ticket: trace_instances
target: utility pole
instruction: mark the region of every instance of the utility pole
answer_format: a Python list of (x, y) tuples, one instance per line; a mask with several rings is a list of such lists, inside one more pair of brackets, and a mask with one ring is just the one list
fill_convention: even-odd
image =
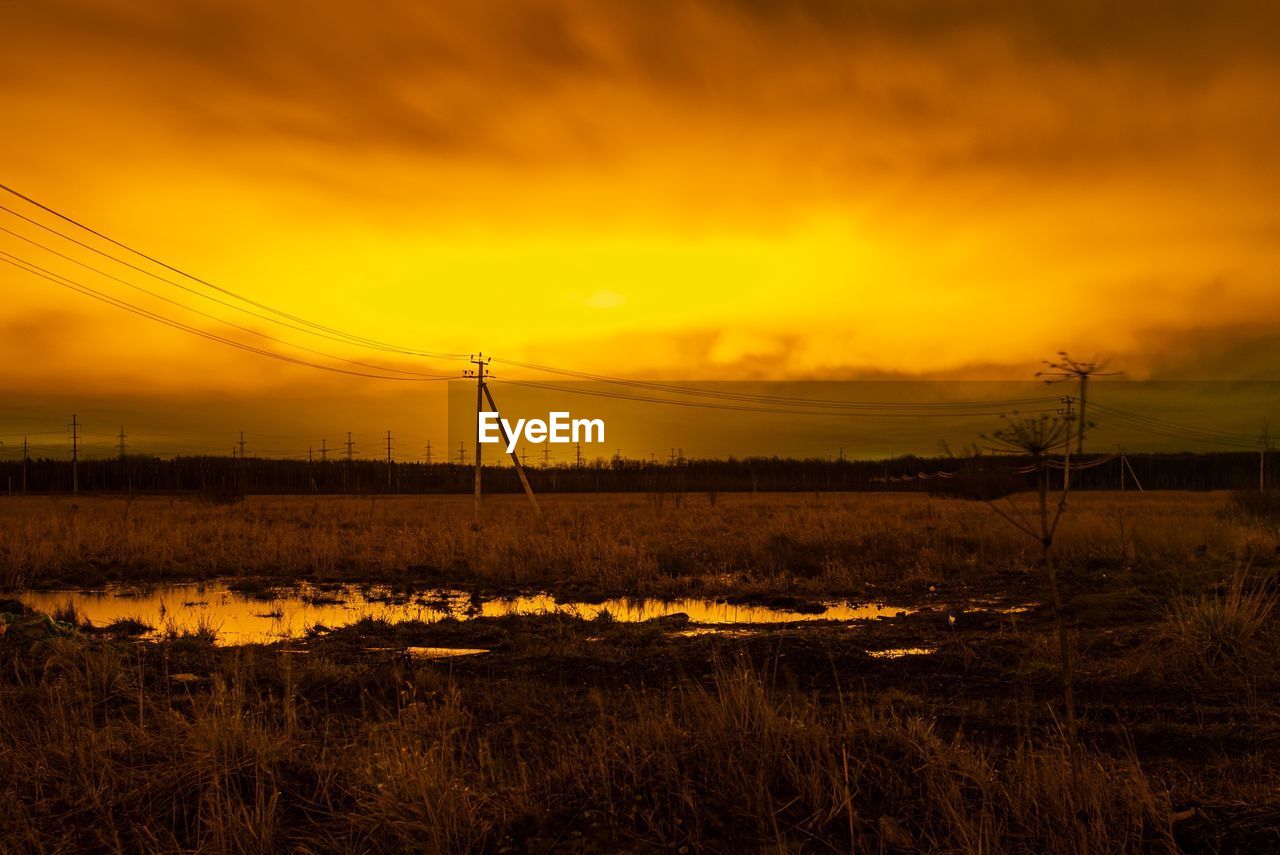
[(392, 437), (392, 432), (387, 429), (386, 436), (387, 470), (388, 487), (390, 490), (393, 486), (393, 466)]
[[(516, 468), (519, 479), (537, 517), (542, 519), (542, 513), (529, 481), (524, 467), (513, 448), (510, 454), (513, 464)], [(486, 384), (480, 387), (491, 408), (495, 413), (500, 411), (493, 397)], [(498, 421), (504, 443), (508, 446), (513, 446), (513, 442), (504, 423)], [(479, 443), (477, 443), (477, 458), (479, 458)]]
[(72, 434), (71, 440), (72, 444), (71, 458), (72, 466), (72, 490), (73, 494), (78, 493), (78, 463), (79, 425), (77, 417), (74, 413), (71, 426)]
[(322, 438), (320, 454), (321, 454), (321, 462), (323, 463), (327, 462), (327, 440)]
[(1271, 449), (1271, 440), (1269, 428), (1269, 424), (1264, 424), (1263, 431), (1257, 438), (1257, 443), (1259, 447), (1259, 491), (1265, 491), (1265, 471), (1266, 453)]
[(241, 430), (239, 433), (239, 439), (238, 443), (240, 455), (239, 455), (241, 460), (245, 460), (246, 454), (245, 450), (246, 448), (245, 431)]
[[(485, 381), (486, 369), (491, 360), (480, 353), (471, 357), (471, 363), (477, 367), (471, 372), (477, 379), (476, 439), (474, 479), (474, 505), (477, 524), (480, 520), (482, 475), (482, 447), (480, 429), (480, 417), (483, 412), (486, 400), (492, 412), (496, 413), (500, 411)], [(525, 493), (532, 505), (536, 516), (541, 518), (542, 514), (523, 465), (514, 448), (514, 442), (509, 435), (506, 425), (499, 420), (499, 426), (503, 442), (512, 449), (510, 455)]]
[(432, 464), (432, 445), (430, 440), (427, 441), (426, 448), (425, 461), (428, 466)]
[(118, 436), (118, 443), (119, 459), (123, 462), (126, 458), (126, 434), (123, 426), (121, 426)]
[(474, 510), (477, 522), (480, 518), (482, 479), (482, 444), (480, 440), (480, 431), (481, 427), (480, 416), (484, 408), (485, 390), (484, 380), (486, 368), (491, 360), (484, 358), (482, 352), (471, 356), (470, 362), (477, 367), (469, 373), (475, 377), (477, 382), (476, 415), (476, 447), (474, 465), (473, 493), (474, 497)]
[(465, 444), (462, 440), (459, 443), (459, 464), (465, 466), (466, 464), (466, 455)]
[(544, 444), (542, 466), (544, 469), (549, 467), (550, 445), (549, 442)]
[(582, 448), (580, 442), (577, 442), (575, 448), (575, 463), (576, 467), (581, 468), (583, 465)]
[(345, 445), (345, 454), (347, 463), (351, 463), (353, 460), (354, 446), (352, 439), (352, 434), (349, 430), (347, 433), (347, 439)]
[(1123, 372), (1106, 372), (1111, 360), (1101, 358), (1096, 353), (1090, 361), (1080, 361), (1073, 359), (1064, 351), (1060, 351), (1058, 355), (1060, 362), (1043, 361), (1048, 370), (1036, 372), (1035, 377), (1046, 377), (1045, 384), (1052, 384), (1076, 379), (1079, 383), (1079, 421), (1077, 427), (1077, 454), (1082, 454), (1085, 431), (1088, 381), (1093, 376), (1116, 376)]
[(1062, 416), (1068, 425), (1064, 441), (1063, 456), (1063, 489), (1064, 495), (1069, 488), (1070, 482), (1070, 458), (1071, 450), (1070, 431), (1071, 421), (1075, 418), (1074, 409), (1075, 399), (1071, 396), (1064, 396), (1060, 400), (1064, 407), (1058, 410), (1058, 414)]

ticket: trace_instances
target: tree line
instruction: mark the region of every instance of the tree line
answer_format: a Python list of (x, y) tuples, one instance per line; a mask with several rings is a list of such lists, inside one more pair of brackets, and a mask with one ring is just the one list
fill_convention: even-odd
[[(440, 494), (472, 492), (474, 471), (470, 464), (331, 460), (319, 461), (203, 456), (164, 458), (138, 455), (117, 459), (81, 460), (73, 467), (71, 461), (45, 458), (0, 462), (0, 490), (10, 494), (71, 492), (74, 479), (82, 493), (199, 493), (228, 498), (257, 493), (375, 494), (382, 493)], [(973, 477), (998, 475), (1010, 489), (1032, 488), (1035, 476), (1016, 473), (1026, 462), (1015, 456), (978, 455), (966, 457), (901, 457), (883, 460), (765, 458), (689, 459), (673, 464), (617, 458), (576, 464), (526, 468), (534, 490), (540, 493), (617, 492), (736, 492), (855, 491), (959, 493)], [(1258, 488), (1260, 455), (1248, 452), (1166, 454), (1137, 453), (1071, 472), (1072, 490), (1145, 490), (1226, 490)], [(483, 476), (485, 493), (513, 493), (522, 491), (516, 472), (511, 466), (485, 466)], [(1100, 457), (1088, 454), (1077, 462), (1085, 464)]]

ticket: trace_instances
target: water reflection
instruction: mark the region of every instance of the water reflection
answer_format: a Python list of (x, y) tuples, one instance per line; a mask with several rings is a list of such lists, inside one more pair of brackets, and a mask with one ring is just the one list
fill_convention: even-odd
[(878, 658), (895, 659), (907, 656), (926, 655), (932, 654), (936, 652), (936, 648), (919, 647), (911, 647), (907, 648), (890, 648), (875, 650), (867, 650), (868, 655), (874, 658)]
[(245, 593), (230, 589), (225, 582), (163, 585), (144, 589), (116, 587), (95, 591), (27, 591), (17, 596), (30, 607), (49, 613), (69, 603), (95, 626), (106, 626), (118, 620), (133, 619), (153, 627), (152, 637), (164, 631), (213, 630), (220, 644), (263, 643), (298, 637), (314, 626), (342, 627), (368, 616), (393, 622), (409, 620), (434, 621), (449, 617), (460, 620), (521, 614), (558, 613), (593, 619), (607, 612), (615, 621), (636, 622), (680, 614), (699, 624), (790, 623), (819, 620), (853, 621), (900, 615), (907, 610), (882, 604), (831, 603), (819, 614), (695, 599), (664, 601), (652, 599), (615, 599), (596, 604), (559, 602), (549, 595), (538, 594), (481, 601), (467, 592), (443, 589), (408, 596), (392, 594), (388, 589), (353, 586), (320, 589), (307, 586), (282, 590), (265, 600), (262, 593)]

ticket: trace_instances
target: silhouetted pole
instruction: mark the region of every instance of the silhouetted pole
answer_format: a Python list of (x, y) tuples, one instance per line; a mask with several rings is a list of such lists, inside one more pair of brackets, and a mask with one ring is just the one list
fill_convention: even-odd
[(118, 445), (119, 459), (123, 462), (126, 457), (126, 434), (123, 426), (121, 426), (118, 436)]
[(490, 360), (484, 358), (482, 353), (471, 357), (471, 363), (477, 367), (473, 372), (477, 382), (476, 427), (476, 448), (474, 466), (474, 510), (478, 521), (481, 507), (482, 469), (481, 417), (484, 408), (485, 388), (484, 380), (486, 367)]
[[(500, 419), (498, 423), (505, 445), (513, 447), (510, 455), (518, 474), (519, 479), (525, 492), (533, 507), (535, 513), (540, 519), (542, 514), (523, 465), (514, 449), (512, 441), (505, 425)], [(495, 412), (500, 412), (487, 385), (483, 385), (481, 389), (491, 408)]]
[(1070, 432), (1070, 423), (1074, 417), (1074, 408), (1075, 399), (1071, 396), (1065, 396), (1060, 399), (1064, 406), (1057, 411), (1067, 423), (1067, 428), (1064, 441), (1063, 460), (1063, 489), (1064, 493), (1069, 489), (1070, 481), (1070, 455), (1071, 451)]
[(72, 433), (72, 451), (71, 455), (72, 469), (72, 490), (73, 494), (78, 493), (78, 430), (79, 426), (77, 416), (73, 413), (73, 420), (71, 425)]
[(393, 484), (393, 465), (392, 442), (392, 434), (390, 430), (387, 430), (386, 435), (387, 471), (387, 478), (388, 488), (392, 490)]
[(1096, 353), (1090, 361), (1080, 361), (1073, 359), (1065, 352), (1058, 352), (1059, 362), (1043, 361), (1049, 370), (1037, 372), (1036, 377), (1049, 377), (1044, 382), (1050, 384), (1075, 379), (1079, 380), (1079, 422), (1077, 426), (1077, 454), (1083, 454), (1083, 444), (1086, 427), (1087, 386), (1090, 376), (1115, 376), (1122, 372), (1106, 372), (1110, 359), (1101, 359)]
[(1266, 452), (1270, 449), (1271, 441), (1269, 433), (1269, 425), (1264, 425), (1263, 433), (1257, 437), (1257, 443), (1259, 446), (1259, 491), (1265, 491), (1265, 468)]

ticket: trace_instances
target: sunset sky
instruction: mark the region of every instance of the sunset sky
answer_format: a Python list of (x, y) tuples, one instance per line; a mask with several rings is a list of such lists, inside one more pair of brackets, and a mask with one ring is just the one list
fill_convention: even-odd
[[(355, 335), (429, 351), (486, 353), (594, 373), (665, 378), (764, 380), (914, 377), (1026, 379), (1055, 350), (1110, 354), (1132, 379), (1277, 379), (1280, 363), (1280, 8), (1257, 4), (1161, 2), (654, 2), (396, 3), (45, 0), (0, 3), (1, 182), (168, 263), (272, 307)], [(210, 448), (248, 420), (292, 449), (305, 438), (394, 427), (407, 448), (425, 441), (441, 422), (442, 385), (345, 378), (244, 353), (132, 315), (0, 264), (0, 393), (11, 404), (0, 434), (65, 420), (74, 407), (95, 412), (105, 433), (126, 416), (144, 432), (177, 431)], [(266, 324), (97, 257), (0, 210), (0, 226), (219, 317), (334, 356), (421, 372), (456, 372), (462, 364), (377, 353)], [(167, 305), (1, 231), (0, 250), (191, 325), (308, 360), (327, 361)], [(64, 231), (67, 226), (5, 193), (0, 204)]]

